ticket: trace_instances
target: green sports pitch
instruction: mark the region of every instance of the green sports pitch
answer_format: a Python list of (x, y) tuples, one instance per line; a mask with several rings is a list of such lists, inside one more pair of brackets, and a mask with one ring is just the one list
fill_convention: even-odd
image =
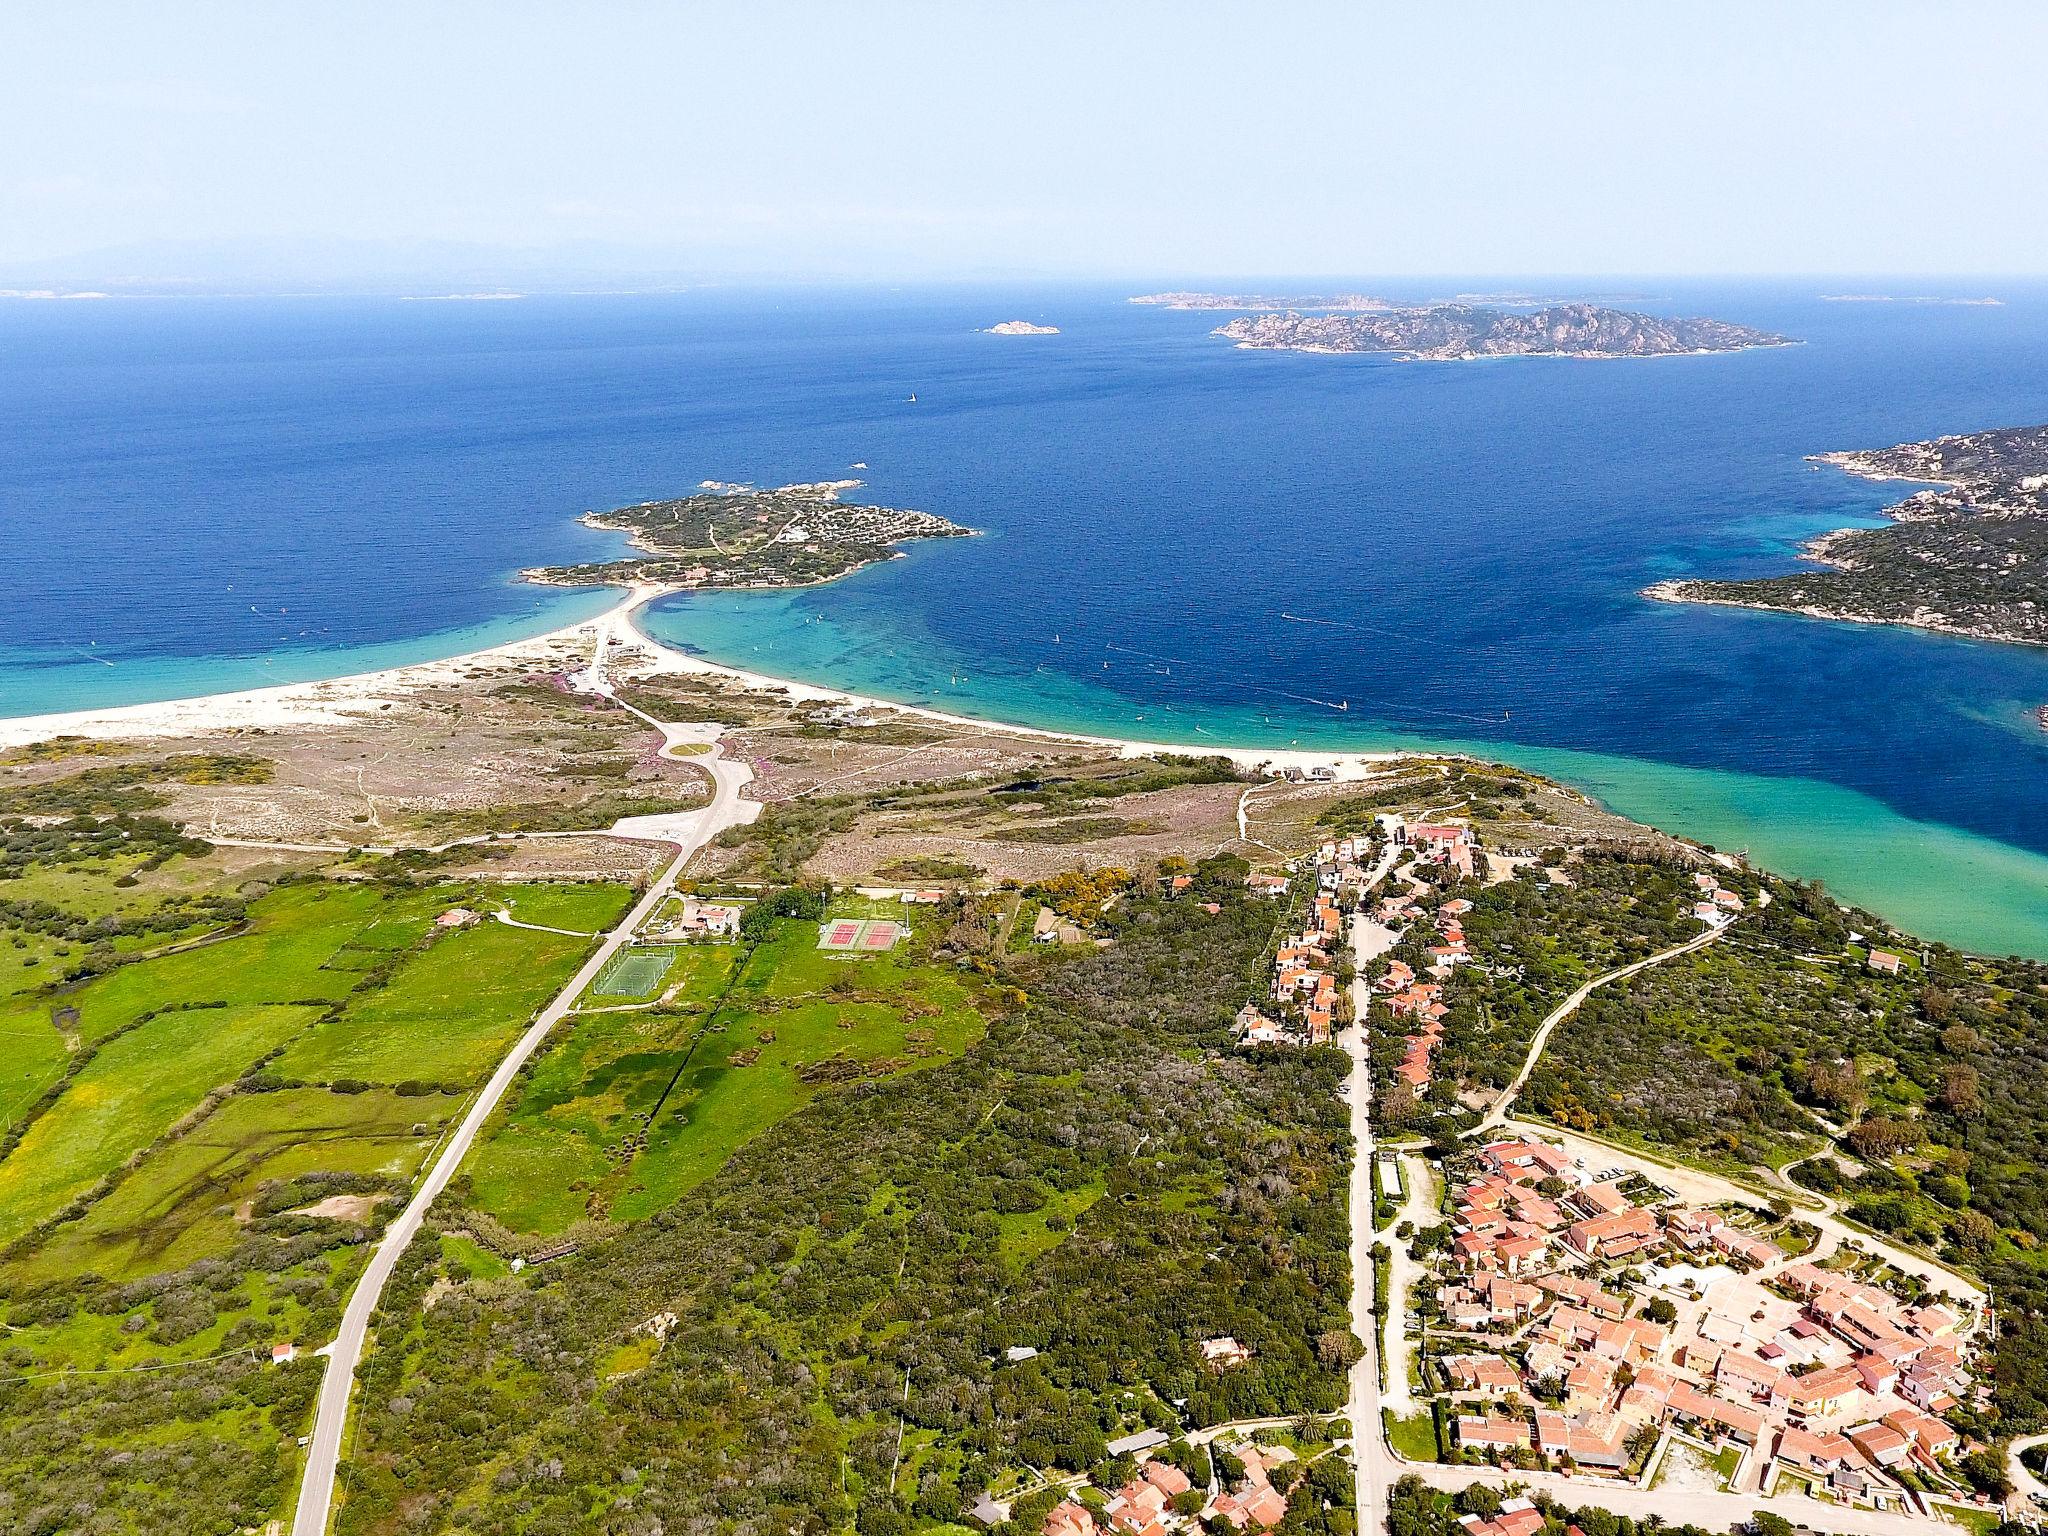
[(658, 990), (676, 959), (676, 950), (666, 947), (633, 947), (623, 951), (608, 964), (591, 985), (592, 996), (643, 998), (652, 995)]

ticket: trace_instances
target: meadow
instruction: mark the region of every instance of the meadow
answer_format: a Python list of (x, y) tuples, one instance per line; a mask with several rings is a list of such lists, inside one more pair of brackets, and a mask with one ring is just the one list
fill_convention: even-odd
[(102, 1179), (114, 1174), (131, 1155), (158, 1140), (216, 1089), (232, 1082), (241, 1071), (303, 1030), (308, 1015), (303, 1005), (247, 1005), (166, 1011), (103, 1045), (48, 1109), (33, 1121), (0, 1167), (0, 1245), (13, 1241)]
[(487, 921), (440, 936), (424, 951), (407, 959), (387, 984), (349, 999), (339, 1012), (315, 1025), (275, 1064), (278, 1073), (290, 1079), (311, 1082), (353, 1081), (464, 1084), (486, 1075), (515, 1032), (562, 987), (590, 947), (585, 939)]
[(318, 1172), (356, 1174), (410, 1183), (461, 1099), (456, 1096), (401, 1096), (388, 1090), (341, 1094), (310, 1087), (232, 1096), (189, 1134), (163, 1146), (76, 1221), (61, 1225), (6, 1277), (30, 1284), (91, 1273), (122, 1281), (164, 1272), (229, 1251), (241, 1233), (237, 1209), (270, 1181), (283, 1181)]
[[(837, 955), (817, 951), (817, 923), (784, 918), (767, 940), (753, 945), (681, 947), (667, 981), (673, 1001), (667, 1007), (583, 1012), (543, 1059), (473, 1153), (466, 1176), (474, 1205), (519, 1232), (553, 1236), (586, 1219), (636, 1220), (650, 1215), (715, 1173), (741, 1147), (837, 1084), (891, 1076), (955, 1058), (983, 1033), (970, 982), (929, 962), (930, 936), (918, 935), (886, 955)], [(833, 903), (859, 915), (903, 916), (898, 904)]]
[[(371, 1235), (394, 1210), (497, 1054), (574, 972), (599, 931), (624, 914), (632, 892), (616, 884), (493, 886), (285, 877), (251, 884), (182, 854), (154, 867), (132, 858), (81, 858), (0, 877), (0, 1397), (0, 1527), (11, 1496), (47, 1487), (52, 1449), (64, 1447), (63, 1470), (98, 1489), (84, 1506), (129, 1513), (107, 1529), (147, 1529), (146, 1509), (233, 1508), (226, 1530), (278, 1512), (320, 1369), (305, 1352), (331, 1336)], [(454, 906), (491, 914), (499, 902), (549, 933), (493, 921), (452, 929), (435, 921)], [(275, 1342), (297, 1343), (297, 1363), (270, 1365)], [(124, 1466), (110, 1483), (89, 1470)]]

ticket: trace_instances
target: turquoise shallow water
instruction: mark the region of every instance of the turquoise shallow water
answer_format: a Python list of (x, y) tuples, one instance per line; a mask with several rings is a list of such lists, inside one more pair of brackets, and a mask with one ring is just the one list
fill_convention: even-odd
[(643, 613), (642, 624), (658, 639), (749, 670), (1002, 723), (1205, 747), (1246, 746), (1344, 751), (1448, 750), (1504, 761), (1573, 785), (1625, 816), (1746, 855), (1766, 867), (1822, 880), (1841, 898), (1883, 914), (1913, 932), (1980, 952), (2048, 957), (2048, 858), (1948, 826), (1909, 819), (1871, 796), (1825, 782), (1674, 765), (1613, 755), (1346, 723), (1327, 714), (1276, 718), (1271, 711), (1148, 704), (1048, 669), (1009, 674), (974, 670), (968, 659), (891, 634), (859, 638), (815, 610), (832, 605), (828, 593), (676, 596)]
[[(2048, 652), (1640, 599), (1639, 588), (1666, 575), (1782, 571), (1809, 534), (1873, 517), (1900, 492), (1808, 465), (1811, 453), (2048, 419), (2048, 288), (2012, 288), (2002, 309), (1822, 304), (1815, 285), (1640, 289), (1640, 307), (1720, 316), (1802, 337), (1799, 348), (1640, 362), (1512, 360), (1453, 365), (1237, 352), (1207, 335), (1215, 317), (1132, 308), (1116, 292), (1070, 288), (744, 293), (458, 305), (339, 300), (0, 307), (0, 716), (237, 689), (421, 660), (559, 626), (609, 600), (517, 585), (520, 566), (601, 557), (619, 544), (576, 524), (579, 511), (684, 492), (703, 480), (865, 479), (872, 499), (939, 512), (981, 530), (809, 593), (675, 600), (652, 619), (668, 638), (734, 664), (994, 718), (1188, 743), (1449, 746), (1559, 774), (1627, 813), (1810, 876), (1925, 933), (1973, 947), (2048, 955), (2048, 740), (2031, 715), (2048, 697)], [(980, 328), (1020, 316), (1061, 326), (1058, 337), (996, 338)]]

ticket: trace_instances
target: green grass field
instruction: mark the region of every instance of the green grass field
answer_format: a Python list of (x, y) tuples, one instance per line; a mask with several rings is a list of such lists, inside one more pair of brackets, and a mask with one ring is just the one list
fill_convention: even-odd
[(593, 998), (621, 1000), (638, 1000), (654, 997), (659, 993), (677, 955), (674, 947), (627, 948), (616, 955), (591, 984), (588, 994)]
[[(0, 1245), (19, 1238), (186, 1121), (205, 1098), (279, 1050), (270, 1072), (317, 1083), (337, 1079), (474, 1083), (541, 1004), (572, 975), (590, 941), (491, 923), (429, 939), (437, 914), (480, 894), (468, 887), (384, 888), (368, 884), (309, 882), (276, 889), (251, 908), (248, 932), (201, 948), (133, 963), (58, 994), (18, 994), (0, 1003), (0, 1128), (27, 1126), (0, 1166)], [(167, 1253), (177, 1247), (179, 1231), (206, 1225), (180, 1205), (197, 1180), (264, 1165), (287, 1145), (316, 1146), (365, 1115), (369, 1145), (349, 1152), (337, 1172), (389, 1156), (377, 1147), (447, 1113), (438, 1095), (393, 1105), (387, 1095), (284, 1094), (237, 1101), (120, 1182), (107, 1213), (64, 1229), (65, 1241), (112, 1245), (108, 1257), (123, 1266), (144, 1260), (143, 1247), (122, 1237), (147, 1213), (165, 1222)], [(527, 886), (519, 893), (552, 916), (597, 921), (622, 910), (630, 895), (622, 886)], [(46, 1094), (82, 1056), (84, 1064), (47, 1105)], [(52, 1010), (76, 1010), (61, 1032)]]
[(9, 1277), (30, 1284), (94, 1273), (118, 1280), (159, 1273), (228, 1251), (240, 1230), (234, 1208), (267, 1180), (283, 1180), (314, 1172), (377, 1174), (410, 1179), (461, 1099), (439, 1095), (402, 1097), (385, 1091), (343, 1095), (311, 1088), (231, 1097), (191, 1133), (158, 1149), (75, 1222), (59, 1226), (34, 1254), (12, 1266)]
[(303, 1006), (246, 1004), (226, 1008), (164, 1013), (103, 1046), (50, 1110), (34, 1121), (0, 1168), (0, 1245), (16, 1239), (167, 1132), (211, 1090), (228, 1084), (249, 1065), (305, 1028), (308, 1014)]
[(591, 945), (587, 940), (486, 922), (439, 937), (429, 949), (405, 962), (387, 986), (350, 1002), (338, 1017), (320, 1023), (280, 1059), (276, 1070), (288, 1077), (311, 1082), (357, 1079), (388, 1084), (411, 1080), (466, 1084), (482, 1078), (533, 1014), (567, 983)]
[[(42, 996), (17, 996), (0, 1003), (0, 1040), (55, 1034), (50, 1020), (53, 1000), (78, 1010), (78, 1043), (87, 1047), (130, 1025), (156, 1009), (208, 1002), (242, 1005), (340, 1001), (360, 978), (346, 971), (322, 969), (327, 961), (366, 930), (386, 921), (422, 934), (432, 915), (420, 893), (393, 899), (372, 888), (320, 884), (286, 888), (263, 900), (253, 912), (250, 932), (217, 944), (125, 966), (54, 999)], [(17, 1079), (12, 1057), (4, 1066), (6, 1089), (0, 1100), (8, 1126), (61, 1075), (70, 1052), (49, 1053), (46, 1043), (28, 1048), (33, 1064)]]
[(605, 932), (616, 926), (630, 908), (634, 893), (620, 885), (587, 883), (564, 885), (542, 884), (508, 886), (485, 903), (490, 908), (505, 906), (518, 921), (594, 934)]
[(473, 1154), (467, 1169), (475, 1204), (518, 1230), (552, 1234), (589, 1215), (634, 1220), (652, 1214), (713, 1173), (746, 1142), (840, 1081), (919, 1068), (957, 1056), (983, 1029), (966, 984), (951, 970), (926, 965), (910, 947), (882, 956), (836, 957), (816, 951), (816, 923), (791, 920), (759, 947), (684, 947), (678, 961), (698, 968), (686, 979), (695, 1007), (582, 1016), (569, 1036), (537, 1064), (529, 1081)]

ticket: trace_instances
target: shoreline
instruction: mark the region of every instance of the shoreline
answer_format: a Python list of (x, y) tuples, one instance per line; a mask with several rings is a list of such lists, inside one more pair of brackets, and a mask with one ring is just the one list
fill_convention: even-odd
[(655, 597), (628, 589), (604, 612), (536, 635), (439, 658), (301, 682), (283, 683), (162, 700), (0, 718), (0, 748), (11, 748), (65, 734), (101, 738), (126, 735), (174, 737), (226, 730), (262, 730), (294, 725), (336, 725), (353, 723), (392, 696), (450, 680), (464, 669), (545, 651), (597, 626), (611, 623), (630, 607)]
[[(1682, 605), (1715, 606), (1833, 622), (1892, 628), (1992, 644), (2014, 645), (2039, 650), (2046, 642), (1944, 622), (1867, 614), (1812, 605), (1793, 606), (1714, 595), (1702, 595), (1685, 589), (1708, 579), (1704, 578), (1671, 578), (1638, 590), (1638, 595), (1653, 601)], [(1800, 556), (1835, 569), (1848, 569), (1815, 553)], [(1808, 546), (1848, 533), (1863, 530), (1845, 529), (1818, 536)]]
[(615, 612), (639, 642), (658, 658), (658, 670), (721, 677), (749, 688), (779, 691), (796, 701), (832, 703), (888, 711), (951, 726), (1042, 740), (1099, 746), (1125, 757), (1165, 755), (1226, 758), (1242, 769), (1331, 767), (1338, 781), (1354, 781), (1368, 777), (1374, 768), (1420, 756), (1470, 758), (1461, 752), (1423, 753), (1400, 750), (1337, 752), (1296, 749), (1158, 742), (1079, 731), (1061, 730), (982, 718), (765, 674), (695, 657), (649, 635), (635, 620), (639, 609), (669, 593), (665, 590), (634, 599)]
[[(1569, 751), (1473, 751), (1470, 745), (1315, 750), (1160, 741), (983, 718), (768, 674), (695, 657), (647, 634), (635, 620), (640, 609), (678, 589), (652, 583), (621, 590), (605, 611), (539, 635), (436, 659), (327, 679), (154, 702), (0, 718), (0, 750), (64, 735), (98, 738), (158, 738), (364, 725), (385, 705), (418, 690), (454, 682), (478, 667), (519, 664), (568, 672), (587, 666), (599, 633), (633, 645), (651, 659), (654, 672), (720, 678), (797, 702), (835, 703), (1015, 738), (1083, 744), (1117, 756), (1217, 756), (1245, 770), (1327, 769), (1334, 782), (1357, 782), (1419, 758), (1505, 765), (1540, 774), (1598, 807), (1698, 846), (1740, 849), (1759, 866), (1796, 878), (1817, 878), (1905, 930), (1977, 953), (2025, 953), (2048, 959), (2048, 926), (2027, 917), (2048, 885), (2040, 854), (1961, 830), (1888, 814), (1866, 835), (1844, 833), (1862, 817), (1861, 798), (1816, 781), (1760, 779), (1717, 791), (1681, 765), (1644, 763), (1648, 777), (1633, 776), (1625, 759), (1603, 774), (1604, 760)], [(1968, 888), (1983, 897), (2000, 890), (1991, 907), (1957, 921), (1956, 897)], [(1934, 885), (1899, 880), (1899, 859), (1919, 860)], [(1788, 821), (1772, 812), (1789, 795), (1803, 798), (1808, 812)], [(1875, 876), (1879, 834), (1883, 839), (1884, 879)]]
[(1063, 731), (971, 716), (756, 672), (692, 656), (650, 635), (637, 621), (639, 611), (660, 598), (697, 589), (642, 582), (618, 589), (618, 599), (602, 613), (535, 636), (432, 660), (299, 683), (278, 684), (170, 700), (0, 718), (0, 750), (63, 736), (103, 738), (126, 736), (174, 737), (214, 732), (359, 723), (391, 698), (447, 681), (478, 665), (559, 659), (551, 654), (574, 640), (594, 641), (601, 630), (636, 644), (654, 657), (655, 671), (719, 677), (746, 688), (780, 692), (795, 701), (831, 703), (892, 712), (955, 727), (1058, 742), (1094, 745), (1124, 757), (1167, 755), (1224, 757), (1240, 768), (1330, 768), (1339, 782), (1364, 779), (1376, 768), (1418, 755), (1400, 750), (1346, 752), (1158, 742), (1076, 731)]

